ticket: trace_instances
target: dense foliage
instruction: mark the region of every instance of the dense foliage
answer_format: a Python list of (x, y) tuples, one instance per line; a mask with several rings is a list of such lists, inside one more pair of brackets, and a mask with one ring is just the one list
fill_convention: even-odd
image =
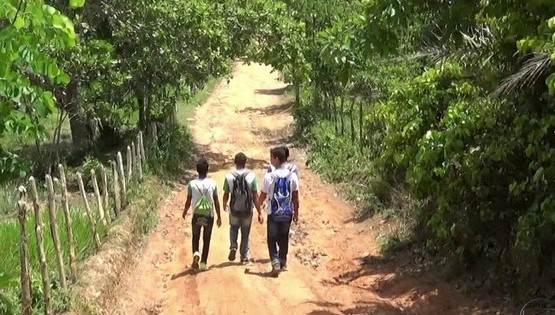
[[(402, 213), (414, 223), (414, 237), (423, 240), (433, 252), (450, 254), (468, 268), (484, 267), (493, 275), (517, 273), (507, 285), (515, 287), (525, 279), (541, 287), (555, 278), (551, 266), (555, 261), (555, 167), (552, 157), (555, 152), (555, 74), (551, 63), (555, 56), (555, 7), (547, 0), (466, 1), (336, 0), (306, 1), (231, 0), (227, 1), (143, 0), (88, 1), (76, 0), (8, 0), (0, 9), (0, 103), (0, 140), (21, 133), (34, 140), (38, 151), (47, 139), (59, 145), (63, 120), (68, 119), (74, 147), (90, 148), (93, 144), (112, 146), (132, 127), (148, 131), (151, 122), (174, 122), (176, 100), (183, 95), (193, 94), (211, 78), (229, 73), (229, 60), (246, 54), (249, 60), (271, 64), (294, 88), (299, 133), (312, 145), (312, 165), (336, 181), (357, 179), (356, 197), (377, 209), (392, 206), (394, 191), (406, 191), (416, 206)], [(10, 148), (0, 148), (0, 180), (25, 175), (30, 169), (23, 156)], [(55, 130), (45, 129), (44, 117), (59, 114)], [(159, 159), (168, 163), (171, 159), (160, 152)], [(170, 133), (164, 141), (179, 142)]]
[[(63, 123), (68, 119), (76, 161), (82, 160), (90, 149), (108, 149), (120, 143), (128, 130), (139, 128), (146, 131), (152, 122), (165, 123), (174, 120), (177, 99), (193, 96), (211, 78), (227, 74), (230, 70), (230, 60), (242, 54), (246, 48), (244, 31), (240, 26), (240, 14), (231, 16), (223, 5), (212, 1), (188, 1), (176, 0), (154, 1), (80, 1), (76, 0), (26, 1), (11, 0), (0, 11), (2, 41), (7, 43), (0, 52), (4, 70), (0, 98), (2, 105), (0, 129), (0, 140), (22, 134), (35, 142), (38, 153), (53, 153), (52, 158), (44, 159), (48, 155), (42, 154), (40, 166), (45, 173), (60, 160), (59, 150)], [(31, 169), (25, 154), (16, 148), (3, 147), (0, 154), (0, 181), (27, 174)], [(45, 119), (56, 119), (55, 130), (45, 130)], [(55, 149), (45, 152), (41, 143), (51, 142)]]
[(548, 1), (415, 1), (381, 0), (360, 1), (332, 0), (313, 2), (284, 0), (249, 2), (254, 6), (265, 7), (260, 28), (255, 31), (259, 50), (250, 55), (252, 59), (266, 62), (285, 73), (286, 79), (293, 83), (298, 100), (296, 111), (302, 134), (312, 145), (313, 166), (335, 180), (357, 180), (357, 196), (379, 208), (391, 206), (393, 191), (406, 191), (417, 206), (402, 213), (413, 221), (414, 236), (424, 240), (433, 252), (450, 254), (468, 268), (481, 267), (491, 275), (518, 274), (502, 286), (534, 290), (555, 278), (552, 266), (555, 261), (555, 167), (552, 156), (555, 151), (555, 75), (552, 63), (554, 56), (555, 7)]

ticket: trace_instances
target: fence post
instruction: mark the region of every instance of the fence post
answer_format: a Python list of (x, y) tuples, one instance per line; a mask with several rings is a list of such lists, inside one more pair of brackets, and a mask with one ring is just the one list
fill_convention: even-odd
[(126, 177), (127, 183), (130, 183), (132, 176), (132, 154), (130, 146), (127, 146), (127, 172)]
[(142, 155), (140, 147), (140, 138), (138, 134), (137, 136), (136, 155), (136, 161), (138, 174), (139, 180), (142, 180), (143, 176), (142, 165)]
[(58, 272), (62, 289), (67, 290), (67, 283), (65, 273), (65, 269), (63, 257), (63, 252), (61, 246), (57, 221), (56, 209), (55, 200), (55, 194), (54, 190), (53, 183), (51, 176), (47, 174), (45, 178), (47, 184), (48, 196), (48, 207), (50, 219), (50, 230), (56, 253)]
[(145, 163), (146, 163), (146, 154), (144, 146), (143, 132), (141, 131), (139, 131), (139, 145), (141, 154), (142, 162)]
[(77, 270), (76, 269), (76, 259), (75, 242), (73, 232), (73, 225), (72, 218), (70, 213), (67, 189), (67, 182), (63, 165), (59, 163), (58, 168), (59, 166), (60, 175), (61, 183), (60, 181), (61, 189), (63, 210), (68, 238), (69, 254), (69, 260), (71, 272), (72, 280), (74, 281), (76, 277)]
[(123, 164), (121, 152), (118, 151), (117, 156), (117, 169), (119, 174), (121, 186), (121, 188), (122, 210), (124, 206), (125, 208), (126, 202), (126, 193), (127, 195), (126, 179)]
[(104, 225), (107, 225), (107, 220), (105, 216), (104, 209), (102, 203), (102, 199), (100, 193), (96, 176), (95, 171), (94, 169), (91, 169), (90, 173), (93, 184), (94, 192), (96, 196), (98, 208), (98, 211), (101, 219)]
[(132, 165), (133, 173), (138, 174), (138, 170), (137, 166), (138, 166), (137, 162), (137, 158), (136, 153), (137, 153), (135, 143), (133, 140), (131, 143), (131, 147)]
[(115, 161), (110, 161), (110, 165), (112, 166), (113, 180), (114, 201), (115, 205), (115, 214), (117, 218), (120, 214), (121, 208), (120, 189), (119, 184), (119, 179), (117, 165)]
[(45, 253), (44, 244), (44, 224), (42, 218), (40, 207), (38, 194), (34, 177), (30, 176), (29, 180), (33, 195), (33, 205), (36, 223), (36, 228), (35, 228), (38, 247), (38, 253), (40, 265), (40, 270), (42, 279), (45, 310), (45, 314), (49, 315), (53, 314), (52, 309), (51, 300), (50, 281), (47, 262)]
[(95, 242), (96, 248), (99, 249), (101, 245), (100, 239), (98, 234), (96, 221), (91, 211), (86, 194), (86, 193), (83, 182), (81, 173), (77, 172), (77, 175), (79, 187), (85, 204), (85, 209), (88, 217), (91, 224), (93, 235)]
[(103, 164), (101, 166), (102, 187), (102, 189), (103, 205), (106, 213), (105, 213), (109, 222), (111, 221), (111, 215), (109, 211), (109, 205), (108, 186), (108, 182), (106, 169)]
[(30, 271), (28, 241), (27, 230), (27, 219), (28, 205), (26, 199), (26, 190), (24, 186), (19, 186), (19, 199), (18, 203), (19, 213), (18, 217), (20, 225), (20, 253), (21, 275), (22, 306), (22, 315), (32, 315), (32, 301), (31, 296)]

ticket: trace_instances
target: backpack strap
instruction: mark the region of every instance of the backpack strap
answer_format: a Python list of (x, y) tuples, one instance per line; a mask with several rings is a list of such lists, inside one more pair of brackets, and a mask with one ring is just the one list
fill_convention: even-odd
[(205, 189), (207, 188), (202, 189), (197, 185), (195, 185), (197, 189), (201, 194), (201, 195), (209, 198), (211, 196), (207, 195), (207, 194), (209, 190), (210, 189)]

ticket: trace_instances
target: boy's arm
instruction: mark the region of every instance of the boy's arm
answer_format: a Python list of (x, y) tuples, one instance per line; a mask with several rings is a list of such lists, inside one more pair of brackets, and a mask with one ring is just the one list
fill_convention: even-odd
[(213, 195), (214, 203), (215, 210), (217, 215), (218, 219), (221, 217), (220, 208), (220, 204), (218, 199), (217, 188), (215, 188), (214, 191)]
[(268, 174), (265, 174), (263, 181), (259, 198), (258, 197), (259, 207), (264, 203), (267, 197), (268, 192), (270, 184), (271, 178), (271, 177), (270, 173), (266, 173)]
[(292, 196), (292, 201), (294, 206), (294, 210), (295, 210), (293, 219), (296, 221), (298, 220), (299, 212), (299, 205), (300, 205), (299, 201), (298, 190), (297, 191), (293, 191)]
[(186, 201), (182, 215), (183, 218), (185, 218), (189, 208), (190, 208), (191, 204), (192, 196), (192, 189), (190, 184), (188, 184), (188, 193)]
[(260, 206), (261, 204), (259, 200), (258, 189), (258, 185), (256, 177), (255, 177), (252, 183), (251, 188), (253, 195), (254, 204), (256, 209), (259, 216), (261, 215), (261, 208)]
[(227, 211), (229, 198), (229, 185), (227, 179), (224, 179), (224, 183), (223, 188), (224, 192), (223, 199), (224, 211)]
[(300, 209), (299, 194), (299, 183), (298, 179), (295, 174), (294, 176), (293, 174), (292, 185), (292, 191), (293, 189), (292, 196), (292, 200), (294, 208), (294, 213), (293, 220), (295, 223), (298, 222), (299, 213)]

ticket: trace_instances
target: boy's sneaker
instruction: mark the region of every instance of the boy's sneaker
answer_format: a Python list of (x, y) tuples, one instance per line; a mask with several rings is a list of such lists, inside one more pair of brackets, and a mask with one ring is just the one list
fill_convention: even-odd
[(201, 257), (199, 252), (195, 252), (193, 255), (193, 260), (192, 267), (193, 269), (197, 269), (199, 268), (199, 264), (200, 258)]
[(236, 257), (236, 251), (238, 250), (234, 249), (231, 249), (229, 254), (228, 256), (228, 260), (231, 261), (235, 261)]
[(203, 271), (207, 270), (208, 268), (207, 269), (207, 264), (203, 262), (201, 262), (200, 265), (200, 270)]
[(286, 264), (282, 264), (281, 267), (281, 271), (287, 271), (287, 265)]
[(278, 264), (272, 264), (272, 268), (271, 275), (272, 277), (276, 277), (276, 278), (278, 277), (281, 270), (280, 265)]
[(250, 263), (250, 259), (248, 258), (242, 258), (241, 260), (241, 264), (246, 265)]

